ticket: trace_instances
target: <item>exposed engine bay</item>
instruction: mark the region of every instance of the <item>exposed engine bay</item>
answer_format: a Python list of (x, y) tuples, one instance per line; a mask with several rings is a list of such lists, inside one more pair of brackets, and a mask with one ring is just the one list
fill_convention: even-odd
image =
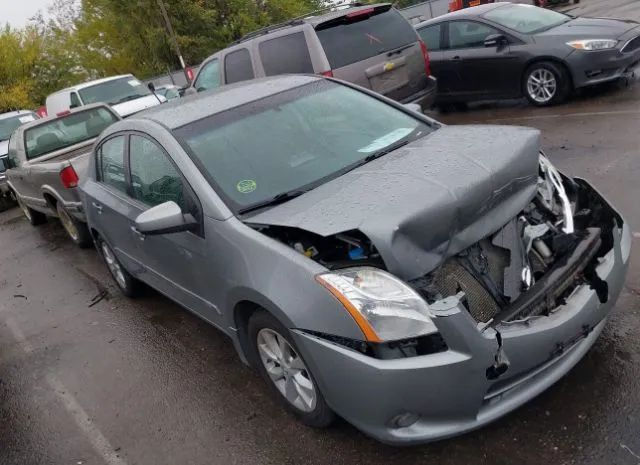
[[(579, 180), (570, 179), (560, 174), (542, 155), (540, 159), (536, 195), (519, 214), (493, 233), (456, 254), (445, 254), (439, 266), (427, 275), (407, 281), (429, 304), (453, 295), (463, 296), (462, 302), (478, 324), (485, 326), (550, 314), (563, 303), (580, 285), (587, 285), (596, 291), (601, 303), (608, 300), (608, 284), (599, 278), (595, 270), (599, 258), (613, 248), (612, 228), (622, 224), (622, 220), (595, 191)], [(301, 229), (283, 226), (267, 226), (251, 225), (261, 232), (288, 245), (300, 253), (331, 269), (359, 266), (369, 266), (386, 269), (384, 261), (373, 243), (361, 231), (353, 230), (325, 237)]]

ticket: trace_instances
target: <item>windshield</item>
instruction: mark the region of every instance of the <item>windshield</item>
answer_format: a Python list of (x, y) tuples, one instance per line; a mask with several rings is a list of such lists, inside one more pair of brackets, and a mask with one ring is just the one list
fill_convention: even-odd
[(0, 141), (8, 140), (15, 129), (16, 129), (23, 124), (32, 121), (36, 119), (36, 115), (33, 113), (26, 112), (10, 117), (0, 119)]
[(553, 11), (528, 5), (507, 5), (490, 10), (484, 17), (498, 24), (524, 34), (539, 32), (543, 30), (547, 30), (571, 20), (569, 16)]
[(141, 82), (132, 76), (128, 76), (121, 78), (112, 80), (98, 84), (79, 90), (80, 97), (85, 105), (100, 102), (112, 105), (143, 97), (151, 94), (148, 88)]
[(208, 117), (175, 130), (176, 135), (196, 159), (205, 175), (231, 208), (237, 211), (265, 202), (277, 195), (294, 191), (307, 190), (338, 176), (364, 162), (369, 157), (401, 142), (413, 140), (432, 131), (426, 124), (391, 106), (356, 90), (328, 81), (318, 81)]
[(25, 130), (25, 142), (27, 159), (32, 159), (81, 142), (97, 137), (104, 129), (117, 120), (116, 116), (110, 111), (105, 108), (94, 108), (51, 120), (43, 124)]
[(408, 21), (402, 17), (400, 13), (393, 9), (382, 12), (373, 9), (371, 13), (351, 17), (347, 14), (333, 20), (317, 25), (316, 32), (333, 70), (419, 41), (415, 31)]

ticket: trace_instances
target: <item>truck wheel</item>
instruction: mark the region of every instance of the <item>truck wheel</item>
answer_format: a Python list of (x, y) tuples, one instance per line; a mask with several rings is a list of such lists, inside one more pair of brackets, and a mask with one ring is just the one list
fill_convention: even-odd
[(22, 202), (18, 196), (16, 196), (17, 202), (19, 206), (23, 212), (25, 216), (32, 226), (36, 226), (45, 223), (47, 219), (46, 215), (40, 212), (34, 210), (28, 207)]
[(74, 243), (81, 248), (86, 248), (92, 245), (92, 239), (86, 224), (78, 220), (71, 215), (69, 213), (62, 204), (58, 202), (56, 208), (60, 221), (65, 230)]

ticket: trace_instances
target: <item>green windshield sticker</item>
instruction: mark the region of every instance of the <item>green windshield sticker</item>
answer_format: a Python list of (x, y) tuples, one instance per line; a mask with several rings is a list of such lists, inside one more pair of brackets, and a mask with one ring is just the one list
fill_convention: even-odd
[(256, 190), (257, 186), (256, 182), (253, 180), (242, 180), (237, 183), (236, 187), (239, 192), (244, 194), (249, 193), (250, 193)]

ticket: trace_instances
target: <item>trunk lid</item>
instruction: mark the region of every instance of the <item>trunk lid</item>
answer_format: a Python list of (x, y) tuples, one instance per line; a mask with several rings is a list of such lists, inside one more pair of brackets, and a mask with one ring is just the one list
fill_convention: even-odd
[(427, 136), (327, 183), (297, 198), (251, 217), (246, 221), (255, 224), (295, 227), (325, 236), (358, 229), (374, 243), (389, 270), (403, 279), (415, 279), (433, 270), (446, 258), (459, 252), (502, 227), (525, 207), (536, 194), (539, 151), (539, 131), (527, 128), (492, 126), (452, 126), (442, 128)]

